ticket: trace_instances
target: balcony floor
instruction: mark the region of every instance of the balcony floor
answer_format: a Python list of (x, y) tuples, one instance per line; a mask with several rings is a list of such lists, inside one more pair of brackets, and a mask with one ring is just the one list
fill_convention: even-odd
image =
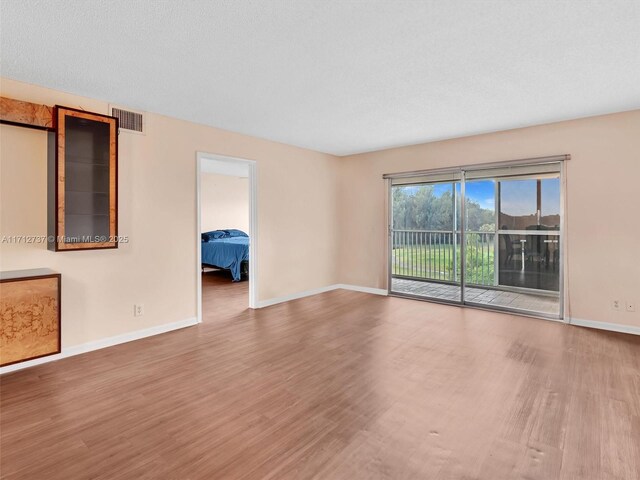
[[(552, 315), (558, 315), (559, 309), (559, 298), (543, 295), (473, 287), (467, 287), (465, 293), (465, 299), (470, 302), (491, 306), (496, 306), (531, 311)], [(392, 278), (392, 292), (427, 297), (440, 300), (459, 301), (460, 297), (460, 287), (455, 285), (398, 278)]]

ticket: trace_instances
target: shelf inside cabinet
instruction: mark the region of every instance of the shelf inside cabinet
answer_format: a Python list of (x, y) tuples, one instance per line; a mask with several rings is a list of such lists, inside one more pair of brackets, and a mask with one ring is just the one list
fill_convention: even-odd
[[(56, 106), (55, 111), (57, 127), (53, 141), (50, 135), (49, 190), (49, 235), (53, 238), (58, 239), (57, 243), (48, 245), (53, 250), (103, 248), (116, 248), (117, 242), (102, 242), (99, 238), (114, 238), (117, 234), (117, 118), (64, 107)], [(60, 148), (50, 148), (53, 143)], [(61, 237), (58, 232), (64, 232)]]

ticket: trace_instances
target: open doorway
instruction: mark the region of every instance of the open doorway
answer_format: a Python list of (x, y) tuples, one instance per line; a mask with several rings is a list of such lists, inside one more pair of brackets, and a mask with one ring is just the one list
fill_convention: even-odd
[(255, 161), (197, 152), (197, 194), (197, 311), (198, 321), (212, 321), (234, 316), (247, 308), (255, 308), (256, 300), (256, 199)]

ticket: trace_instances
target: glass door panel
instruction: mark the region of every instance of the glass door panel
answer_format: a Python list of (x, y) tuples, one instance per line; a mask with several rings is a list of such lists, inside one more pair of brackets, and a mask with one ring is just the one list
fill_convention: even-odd
[(504, 286), (533, 289), (549, 292), (559, 292), (559, 235), (544, 235), (500, 233), (499, 256), (500, 260), (499, 269), (500, 284)]
[(495, 242), (496, 232), (495, 195), (495, 180), (489, 179), (487, 180), (473, 180), (465, 182), (465, 208), (464, 212), (465, 224), (465, 284), (477, 286), (495, 286), (497, 279), (495, 269)]
[(420, 178), (420, 183), (409, 183), (402, 179), (391, 186), (390, 265), (390, 291), (394, 294), (432, 299), (439, 301), (461, 303), (461, 273), (459, 217), (460, 207), (460, 189), (459, 174), (452, 175), (432, 177), (432, 181), (428, 178)]
[(465, 212), (465, 303), (547, 316), (560, 317), (561, 308), (560, 295), (560, 172), (550, 172), (548, 167), (540, 174), (534, 174), (529, 166), (525, 175), (517, 175), (517, 169), (511, 169), (507, 175), (491, 178), (491, 174), (496, 172), (487, 171), (487, 178), (481, 178), (481, 174), (474, 172), (473, 179), (465, 182), (466, 195)]

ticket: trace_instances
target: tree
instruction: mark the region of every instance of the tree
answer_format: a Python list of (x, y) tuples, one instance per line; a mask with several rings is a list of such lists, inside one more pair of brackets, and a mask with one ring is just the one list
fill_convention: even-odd
[[(397, 230), (418, 230), (451, 231), (454, 217), (454, 201), (453, 188), (445, 191), (439, 195), (435, 196), (433, 185), (411, 185), (409, 186), (396, 186), (392, 188), (393, 214), (393, 228)], [(467, 198), (465, 205), (466, 226), (469, 231), (493, 231), (495, 223), (495, 212), (491, 209), (482, 208), (478, 202)], [(458, 217), (460, 207), (456, 208)], [(459, 196), (457, 200), (459, 204)]]

